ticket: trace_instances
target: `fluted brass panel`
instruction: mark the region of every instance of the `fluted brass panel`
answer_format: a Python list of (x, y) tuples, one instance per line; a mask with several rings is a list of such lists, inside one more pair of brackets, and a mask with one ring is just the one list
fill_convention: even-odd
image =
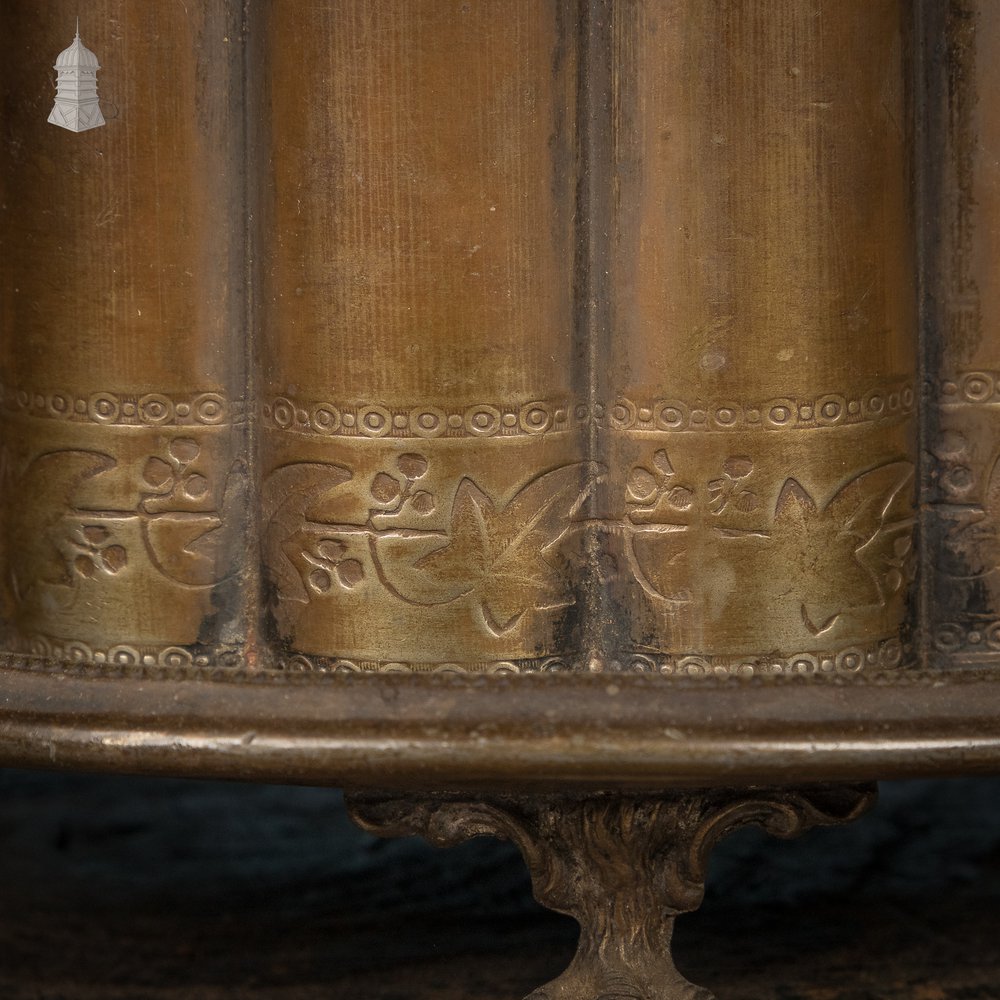
[(499, 0), (373, 4), (355, 0), (139, 6), (100, 0), (80, 24), (102, 64), (97, 83), (107, 124), (79, 135), (47, 124), (53, 58), (70, 40), (76, 9), (10, 0), (0, 23), (15, 55), (0, 71), (6, 117), (0, 174), (3, 295), (0, 313), (2, 592), (5, 646), (58, 660), (313, 670), (635, 670), (671, 674), (853, 673), (869, 669), (990, 663), (1000, 651), (997, 537), (1000, 340), (991, 325), (997, 308), (997, 13), (983, 1), (779, 0), (766, 4), (660, 0)]
[(924, 351), (929, 399), (924, 424), (925, 495), (923, 616), (929, 663), (943, 667), (992, 663), (1000, 652), (1000, 305), (1000, 101), (1000, 8), (987, 0), (927, 5), (926, 113), (923, 206), (923, 234), (925, 246), (925, 302), (929, 335)]
[[(92, 662), (181, 661), (231, 656), (244, 637), (244, 612), (236, 540), (245, 531), (246, 481), (242, 439), (245, 408), (241, 58), (239, 5), (220, 0), (189, 6), (101, 0), (82, 9), (63, 0), (45, 5), (9, 3), (0, 12), (0, 33), (13, 54), (0, 68), (5, 138), (0, 149), (0, 251), (4, 291), (0, 302), (2, 407), (3, 617), (9, 645)], [(71, 42), (78, 13), (84, 40), (100, 54), (99, 92), (107, 125), (78, 135), (48, 124), (55, 56)]]
[(895, 2), (719, 4), (689, 0), (649, 0), (613, 6), (613, 209), (611, 267), (610, 421), (603, 431), (611, 459), (611, 512), (619, 566), (618, 607), (626, 642), (636, 653), (671, 654), (667, 669), (704, 670), (858, 670), (869, 664), (899, 664), (906, 595), (916, 567), (913, 546), (916, 439), (916, 292), (909, 161), (912, 147), (905, 94), (909, 63), (908, 3)]
[(253, 29), (267, 39), (261, 114), (268, 170), (260, 235), (263, 549), (269, 631), (279, 655), (409, 663), (427, 665), (526, 659), (574, 650), (578, 642), (572, 622), (579, 575), (560, 546), (590, 487), (573, 387), (579, 366), (573, 332), (574, 139), (576, 64), (575, 5), (562, 2), (413, 3), (379, 5), (345, 2), (259, 5)]

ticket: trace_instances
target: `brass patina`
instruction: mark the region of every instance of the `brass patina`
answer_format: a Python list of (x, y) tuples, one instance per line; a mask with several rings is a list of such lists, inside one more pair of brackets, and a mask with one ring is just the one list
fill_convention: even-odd
[[(1000, 764), (1000, 62), (1000, 6), (985, 0), (442, 0), (149, 4), (93, 0), (79, 30), (99, 60), (103, 127), (76, 134), (49, 124), (54, 61), (78, 12), (68, 1), (7, 0), (1, 10), (0, 157), (0, 760), (13, 763), (340, 784), (361, 793), (356, 811), (374, 828), (432, 832), (446, 808), (458, 835), (491, 828), (561, 860), (531, 863), (542, 898), (583, 917), (584, 951), (566, 980), (543, 997), (608, 997), (610, 965), (630, 998), (705, 996), (671, 977), (664, 925), (652, 930), (648, 892), (663, 888), (672, 913), (692, 902), (660, 869), (711, 841), (732, 819), (786, 817), (784, 829), (853, 817), (870, 794), (853, 783), (904, 775), (985, 772)], [(606, 921), (593, 902), (614, 885), (615, 907)], [(649, 875), (621, 882), (639, 856)]]
[(576, 957), (563, 975), (530, 994), (527, 1000), (577, 1000), (582, 997), (625, 998), (647, 1000), (713, 1000), (713, 994), (688, 982), (675, 968), (670, 951), (675, 918), (701, 905), (710, 852), (720, 838), (746, 824), (760, 824), (771, 834), (789, 839), (818, 824), (843, 823), (857, 818), (875, 801), (873, 786), (820, 786), (806, 789), (712, 790), (641, 797), (616, 795), (512, 797), (486, 796), (471, 802), (447, 795), (421, 800), (352, 796), (350, 813), (363, 828), (388, 836), (420, 833), (439, 846), (451, 846), (471, 837), (489, 834), (513, 841), (522, 853), (530, 871), (536, 898), (546, 907), (571, 915), (582, 925)]
[[(904, 93), (914, 54), (903, 4), (753, 7), (684, 3), (468, 5), (434, 2), (375, 9), (366, 4), (255, 5), (244, 33), (236, 11), (218, 2), (193, 15), (106, 4), (90, 21), (116, 123), (85, 137), (43, 128), (26, 100), (14, 104), (20, 140), (4, 168), (9, 258), (2, 373), (8, 434), (6, 615), (12, 648), (83, 662), (241, 664), (247, 669), (515, 671), (622, 667), (672, 673), (858, 672), (918, 663), (923, 653), (905, 619), (915, 573), (918, 353), (912, 135)], [(59, 26), (16, 15), (8, 31), (18, 46), (42, 53)]]

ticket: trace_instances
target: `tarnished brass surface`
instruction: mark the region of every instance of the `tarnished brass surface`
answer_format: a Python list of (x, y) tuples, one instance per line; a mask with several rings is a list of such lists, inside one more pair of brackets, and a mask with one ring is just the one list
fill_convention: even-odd
[(927, 336), (924, 349), (929, 396), (923, 418), (924, 494), (922, 619), (928, 638), (928, 661), (941, 667), (996, 664), (1000, 646), (1000, 328), (1000, 100), (1000, 6), (987, 0), (959, 0), (951, 3), (926, 4), (924, 31), (927, 43), (924, 186), (921, 195), (925, 285), (923, 289)]
[(1000, 687), (990, 673), (898, 673), (892, 678), (770, 679), (664, 678), (638, 675), (590, 676), (365, 675), (316, 677), (301, 673), (239, 674), (220, 668), (213, 683), (173, 668), (131, 668), (100, 679), (87, 666), (25, 669), (0, 670), (0, 761), (34, 766), (213, 776), (358, 788), (533, 790), (736, 786), (994, 773), (1000, 768)]
[(912, 150), (904, 94), (911, 54), (906, 2), (726, 4), (647, 0), (611, 6), (612, 107), (609, 206), (607, 366), (601, 392), (610, 402), (609, 425), (600, 431), (611, 485), (608, 508), (620, 584), (611, 613), (636, 652), (718, 656), (736, 664), (758, 663), (770, 653), (834, 660), (839, 670), (873, 650), (882, 665), (898, 663), (900, 629), (912, 568), (916, 376), (915, 260), (908, 185)]
[(153, 3), (96, 0), (80, 28), (99, 58), (105, 126), (78, 135), (48, 125), (52, 64), (78, 11), (66, 1), (8, 0), (0, 10), (0, 129), (0, 761), (431, 791), (409, 816), (406, 800), (355, 800), (358, 816), (383, 833), (419, 829), (442, 841), (497, 830), (522, 846), (542, 901), (580, 917), (584, 932), (576, 962), (535, 1000), (702, 998), (674, 969), (667, 950), (674, 914), (696, 905), (711, 843), (727, 828), (756, 820), (778, 834), (856, 816), (870, 798), (868, 788), (763, 791), (756, 787), (991, 770), (1000, 766), (1000, 433), (998, 85), (1000, 14), (984, 0), (464, 0)]
[[(218, 658), (242, 643), (254, 588), (241, 587), (240, 570), (246, 506), (244, 249), (240, 5), (223, 0), (189, 5), (97, 0), (86, 8), (61, 0), (47, 4), (7, 2), (0, 13), (0, 31), (13, 54), (0, 69), (4, 130), (0, 153), (0, 330), (0, 387), (2, 391), (2, 615), (7, 648), (59, 653), (62, 658), (138, 659), (146, 649), (168, 657), (171, 646)], [(78, 135), (50, 126), (42, 110), (51, 102), (51, 64), (71, 36), (78, 13), (84, 39), (101, 60), (99, 87), (107, 126)]]
[[(649, 673), (641, 697), (678, 698), (687, 679), (821, 677), (846, 685), (775, 700), (805, 714), (835, 696), (847, 740), (815, 772), (877, 746), (878, 718), (893, 726), (892, 767), (907, 744), (924, 754), (914, 768), (993, 759), (992, 730), (964, 699), (997, 697), (995, 509), (1000, 338), (996, 332), (996, 13), (975, 1), (776, 0), (768, 5), (667, 0), (370, 4), (360, 0), (141, 7), (101, 0), (80, 26), (99, 58), (106, 127), (77, 135), (47, 125), (51, 64), (76, 16), (67, 4), (10, 0), (0, 11), (0, 31), (15, 54), (0, 71), (5, 117), (1, 149), (0, 576), (10, 747), (24, 754), (32, 701), (66, 675), (84, 703), (115, 688), (122, 717), (102, 729), (114, 741), (164, 693), (196, 685), (184, 731), (245, 698), (255, 707), (313, 684), (318, 718), (347, 727), (356, 707), (386, 756), (407, 752), (385, 736), (401, 687), (387, 682), (382, 716), (341, 673)], [(497, 678), (484, 738), (504, 744), (503, 712), (557, 711), (535, 688)], [(766, 688), (724, 687), (684, 701), (691, 720), (723, 698), (732, 735), (713, 759), (725, 770), (739, 733), (738, 701), (772, 697)], [(424, 750), (436, 739), (430, 718), (478, 689), (411, 679)], [(986, 680), (961, 680), (952, 709), (934, 719), (921, 674), (951, 666), (983, 668)], [(665, 726), (650, 771), (628, 749), (605, 776), (671, 771)], [(302, 773), (366, 744), (312, 731), (320, 757)], [(271, 762), (294, 747), (298, 708), (276, 721)], [(846, 687), (865, 672), (899, 684), (900, 719), (879, 687)], [(73, 759), (123, 759), (99, 739)], [(600, 724), (613, 701), (608, 695), (575, 717)], [(139, 739), (163, 754), (164, 731), (152, 724)], [(754, 745), (772, 768), (776, 729)]]
[[(515, 671), (602, 666), (676, 673), (860, 672), (920, 660), (912, 615), (917, 437), (916, 259), (912, 205), (914, 13), (898, 0), (734, 6), (675, 1), (371, 5), (360, 1), (248, 6), (245, 20), (220, 0), (190, 18), (179, 9), (150, 19), (121, 3), (94, 8), (91, 42), (102, 54), (109, 127), (83, 139), (45, 128), (32, 101), (16, 100), (3, 169), (11, 291), (4, 311), (6, 615), (9, 648), (98, 663), (245, 663), (252, 668)], [(14, 3), (7, 33), (29, 54), (55, 47), (59, 5), (44, 26)]]
[(580, 648), (573, 594), (585, 585), (586, 568), (558, 549), (593, 484), (574, 387), (582, 351), (573, 324), (577, 27), (573, 6), (562, 2), (376, 5), (353, 2), (260, 5), (256, 29), (265, 40), (260, 158), (270, 163), (259, 226), (262, 442), (262, 538), (270, 632), (284, 652), (372, 662), (478, 662), (573, 654)]
[[(811, 3), (739, 8), (699, 3), (473, 5), (459, 10), (431, 2), (394, 9), (353, 2), (272, 9), (260, 28), (268, 49), (261, 133), (270, 167), (260, 228), (263, 427), (262, 505), (267, 611), (280, 650), (313, 670), (337, 664), (528, 668), (541, 657), (581, 666), (595, 660), (678, 670), (859, 669), (900, 664), (904, 600), (913, 575), (916, 335), (915, 260), (908, 188), (911, 146), (904, 96), (911, 47), (900, 3), (824, 6), (821, 26)], [(315, 96), (311, 115), (296, 114), (303, 89)], [(847, 52), (858, 72), (841, 72)]]
[(397, 797), (369, 794), (348, 797), (350, 814), (365, 829), (384, 836), (420, 834), (438, 846), (450, 846), (488, 833), (515, 842), (528, 865), (536, 898), (544, 905), (574, 917), (582, 927), (576, 956), (563, 974), (528, 995), (529, 1000), (714, 1000), (714, 994), (687, 981), (675, 967), (670, 949), (676, 917), (701, 905), (709, 857), (719, 839), (742, 826), (758, 824), (774, 835), (791, 839), (814, 826), (852, 822), (875, 803), (874, 786), (818, 786), (795, 789), (709, 790), (662, 793), (657, 796), (546, 797), (492, 796), (471, 800), (453, 796)]

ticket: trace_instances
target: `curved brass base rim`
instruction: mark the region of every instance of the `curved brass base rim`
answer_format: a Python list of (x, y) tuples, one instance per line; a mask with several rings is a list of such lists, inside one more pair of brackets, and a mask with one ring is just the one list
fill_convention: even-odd
[(545, 789), (702, 787), (884, 779), (1000, 772), (1000, 673), (935, 675), (864, 684), (715, 682), (677, 683), (662, 678), (635, 676), (464, 677), (460, 676), (347, 676), (325, 684), (282, 684), (94, 678), (0, 669), (0, 763), (4, 765), (230, 778), (350, 787)]

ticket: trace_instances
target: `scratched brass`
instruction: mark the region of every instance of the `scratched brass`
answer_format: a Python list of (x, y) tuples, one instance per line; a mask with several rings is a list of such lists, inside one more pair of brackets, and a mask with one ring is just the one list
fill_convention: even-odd
[(927, 144), (937, 153), (926, 162), (924, 236), (927, 247), (927, 313), (937, 335), (928, 347), (928, 374), (931, 396), (925, 417), (925, 551), (921, 611), (928, 636), (928, 661), (942, 667), (990, 663), (1000, 651), (1000, 366), (1000, 275), (996, 266), (1000, 255), (1000, 105), (1000, 8), (984, 0), (965, 0), (932, 10), (927, 32), (941, 42), (928, 50)]
[(615, 620), (627, 623), (625, 640), (635, 652), (672, 654), (697, 672), (720, 662), (743, 673), (773, 652), (777, 663), (791, 655), (806, 671), (861, 669), (868, 662), (900, 662), (899, 635), (913, 574), (917, 363), (914, 235), (909, 191), (911, 142), (903, 93), (909, 65), (903, 3), (769, 4), (650, 2), (614, 6), (611, 45), (614, 87), (609, 337), (605, 395), (616, 402), (603, 436), (614, 485), (609, 501), (619, 571)]
[(442, 4), (434, 0), (377, 7), (359, 0), (302, 6), (271, 4), (260, 29), (267, 40), (266, 142), (273, 165), (266, 189), (268, 234), (262, 242), (263, 544), (268, 630), (283, 653), (363, 661), (471, 664), (577, 653), (574, 611), (582, 572), (562, 546), (591, 487), (575, 385), (581, 351), (573, 336), (576, 36), (573, 5), (556, 3)]
[[(907, 64), (901, 6), (883, 2), (863, 18), (854, 2), (825, 8), (821, 26), (807, 3), (764, 8), (653, 2), (613, 5), (570, 35), (571, 10), (551, 4), (507, 6), (501, 33), (496, 4), (456, 12), (433, 3), (380, 11), (349, 3), (316, 7), (308, 28), (275, 6), (269, 21), (274, 206), (263, 324), (265, 352), (265, 559), (272, 626), (288, 653), (424, 664), (579, 657), (580, 646), (664, 670), (855, 669), (901, 662), (900, 630), (913, 573), (916, 343), (914, 242), (908, 200), (910, 142), (903, 94)], [(590, 274), (575, 289), (598, 305), (572, 322), (572, 238), (587, 247)], [(571, 230), (573, 99), (593, 109), (581, 124), (577, 232)], [(294, 115), (304, 65), (319, 113)], [(572, 91), (572, 61), (589, 63), (583, 92)], [(841, 67), (848, 51), (859, 69), (846, 80)], [(750, 64), (755, 86), (740, 86)]]
[[(6, 138), (0, 150), (0, 249), (4, 286), (1, 309), (0, 380), (2, 384), (3, 616), (10, 644), (64, 658), (117, 663), (204, 661), (241, 642), (244, 634), (236, 543), (245, 523), (246, 477), (241, 438), (244, 412), (242, 196), (233, 182), (241, 135), (239, 9), (223, 0), (187, 5), (97, 1), (85, 7), (60, 0), (49, 4), (7, 3), (0, 14), (1, 33), (17, 55), (0, 69)], [(102, 63), (97, 85), (107, 126), (77, 135), (46, 124), (55, 56), (71, 42), (78, 13), (82, 37)]]
[(0, 12), (0, 27), (20, 56), (0, 71), (8, 116), (2, 150), (2, 611), (8, 646), (70, 659), (331, 670), (637, 669), (670, 674), (843, 673), (905, 665), (979, 663), (1000, 649), (997, 541), (1000, 340), (989, 324), (998, 303), (996, 143), (997, 14), (985, 3), (910, 4), (900, 0), (779, 0), (765, 5), (666, 0), (370, 4), (361, 0), (249, 4), (155, 5), (97, 2), (80, 27), (103, 64), (97, 81), (108, 126), (77, 135), (47, 125), (50, 83), (24, 86), (24, 65), (50, 66), (77, 14), (60, 0), (40, 19), (26, 0)]

